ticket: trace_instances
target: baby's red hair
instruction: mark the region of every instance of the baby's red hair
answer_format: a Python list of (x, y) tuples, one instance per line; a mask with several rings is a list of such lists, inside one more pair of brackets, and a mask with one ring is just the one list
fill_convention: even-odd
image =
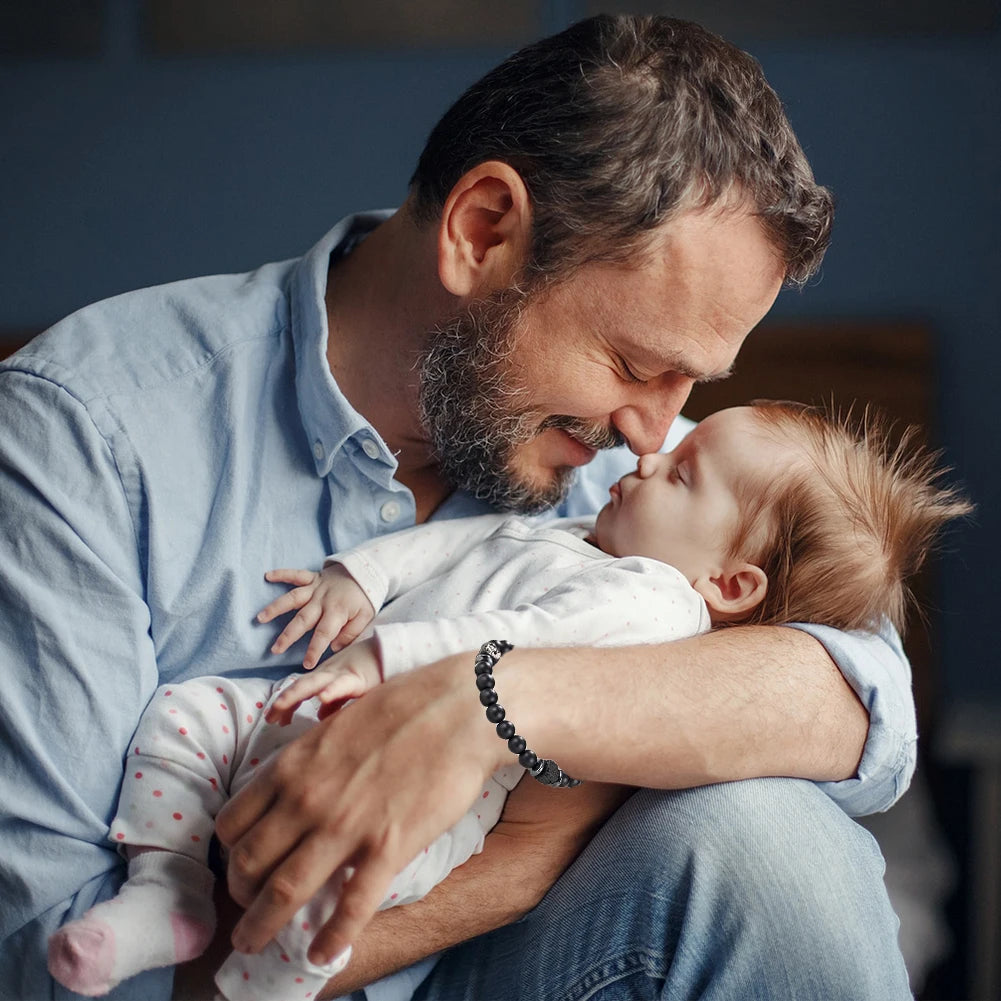
[(754, 401), (752, 406), (763, 433), (791, 447), (789, 470), (763, 470), (759, 483), (748, 485), (742, 508), (745, 514), (730, 547), (732, 556), (759, 565), (768, 577), (767, 595), (744, 623), (772, 624), (802, 622), (825, 624), (844, 630), (874, 630), (885, 617), (902, 633), (907, 610), (913, 599), (907, 582), (924, 562), (942, 528), (951, 520), (971, 514), (972, 506), (956, 488), (941, 483), (947, 470), (938, 465), (940, 456), (916, 443), (917, 428), (907, 428), (897, 445), (892, 444), (887, 420), (868, 408), (858, 421), (851, 414), (786, 402)]

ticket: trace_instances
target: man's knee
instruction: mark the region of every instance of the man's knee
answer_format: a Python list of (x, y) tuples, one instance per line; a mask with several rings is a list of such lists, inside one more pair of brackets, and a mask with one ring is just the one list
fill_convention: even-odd
[[(821, 996), (837, 982), (845, 991), (885, 991), (887, 997), (906, 997), (906, 977), (897, 944), (897, 924), (882, 882), (884, 864), (875, 841), (812, 783), (785, 779), (762, 779), (673, 792), (640, 791), (624, 806), (591, 846), (607, 866), (613, 851), (619, 858), (607, 875), (628, 885), (628, 892), (647, 899), (644, 915), (659, 915), (672, 974), (680, 974), (688, 981), (708, 976), (714, 967), (744, 967), (747, 978), (774, 976), (797, 982), (800, 996)], [(700, 975), (689, 969), (693, 947), (703, 970)], [(652, 928), (643, 932), (649, 942)]]
[(641, 790), (633, 796), (605, 832), (612, 842), (628, 839), (633, 860), (648, 869), (651, 882), (662, 876), (670, 879), (686, 873), (695, 878), (734, 885), (737, 893), (765, 898), (775, 894), (801, 893), (810, 898), (809, 887), (828, 887), (837, 897), (881, 886), (884, 863), (875, 840), (812, 783), (789, 779), (759, 779), (671, 792)]
[(890, 1001), (911, 997), (896, 941), (896, 923), (881, 883), (882, 861), (872, 839), (811, 784), (787, 780), (758, 780), (677, 792), (639, 791), (616, 813), (535, 910), (521, 921), (449, 952), (426, 985), (426, 998), (668, 998), (878, 998)]

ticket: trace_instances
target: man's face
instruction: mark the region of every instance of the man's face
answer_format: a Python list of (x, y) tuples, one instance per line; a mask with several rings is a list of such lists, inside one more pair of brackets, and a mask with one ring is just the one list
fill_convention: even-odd
[(744, 210), (711, 210), (683, 214), (664, 226), (638, 265), (591, 264), (568, 279), (531, 295), (507, 288), (469, 304), (467, 311), (432, 334), (420, 374), (423, 419), (444, 478), (504, 509), (534, 511), (559, 501), (570, 486), (574, 469), (592, 460), (597, 449), (625, 442), (636, 454), (657, 451), (695, 382), (726, 375), (746, 334), (770, 308), (782, 283), (782, 266), (756, 219)]

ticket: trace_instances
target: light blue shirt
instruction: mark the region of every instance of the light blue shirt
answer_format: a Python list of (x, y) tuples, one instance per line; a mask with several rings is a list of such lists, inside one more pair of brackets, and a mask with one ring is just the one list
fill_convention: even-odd
[[(276, 629), (255, 624), (255, 613), (284, 589), (264, 582), (263, 572), (275, 566), (319, 566), (325, 555), (415, 523), (412, 493), (394, 479), (396, 461), (378, 434), (337, 389), (326, 360), (327, 326), (323, 299), (330, 256), (348, 249), (387, 214), (373, 213), (343, 220), (303, 258), (265, 266), (248, 274), (208, 277), (130, 293), (88, 307), (53, 327), (0, 366), (0, 736), (3, 742), (0, 803), (0, 998), (70, 997), (45, 972), (46, 938), (58, 926), (114, 893), (123, 875), (120, 857), (107, 839), (125, 754), (141, 712), (158, 684), (208, 674), (282, 676), (301, 662), (301, 643), (279, 659), (267, 653)], [(915, 761), (915, 727), (909, 671), (896, 642), (811, 629), (824, 641), (871, 713), (870, 735), (858, 778), (825, 787), (852, 814), (888, 807), (906, 787)], [(561, 514), (591, 514), (607, 500), (607, 484), (635, 466), (635, 458), (624, 449), (602, 454), (582, 472)], [(128, 980), (110, 996), (145, 1001), (170, 998), (171, 972), (160, 970)], [(445, 503), (435, 517), (483, 513), (484, 506), (459, 493)], [(382, 983), (372, 996), (408, 997), (405, 979)]]

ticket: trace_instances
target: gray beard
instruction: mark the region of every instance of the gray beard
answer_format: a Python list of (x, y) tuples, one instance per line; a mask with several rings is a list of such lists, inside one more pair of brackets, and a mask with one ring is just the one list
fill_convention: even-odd
[(613, 428), (569, 416), (552, 416), (540, 421), (526, 409), (527, 392), (512, 379), (510, 360), (515, 350), (515, 330), (531, 294), (516, 286), (472, 303), (465, 312), (433, 330), (420, 360), (420, 417), (442, 476), (454, 487), (466, 491), (500, 509), (533, 514), (555, 505), (565, 498), (576, 475), (572, 467), (557, 471), (547, 483), (528, 482), (517, 475), (513, 464), (519, 448), (547, 428), (561, 428), (588, 446), (599, 449), (619, 446), (625, 439)]

